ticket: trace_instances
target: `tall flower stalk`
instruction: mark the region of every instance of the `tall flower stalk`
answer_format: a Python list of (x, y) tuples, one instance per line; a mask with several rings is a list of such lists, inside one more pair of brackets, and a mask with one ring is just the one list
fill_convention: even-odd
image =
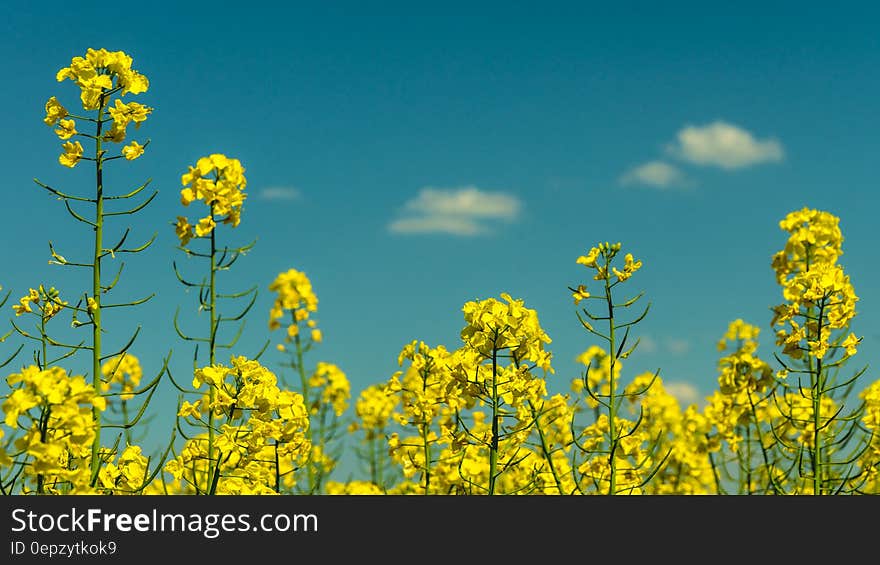
[[(105, 185), (105, 164), (120, 159), (132, 161), (142, 156), (149, 142), (130, 141), (119, 149), (113, 146), (127, 141), (130, 124), (138, 129), (154, 109), (135, 101), (123, 102), (123, 97), (145, 93), (150, 85), (147, 77), (132, 68), (132, 57), (123, 52), (89, 48), (84, 57), (73, 57), (70, 66), (59, 70), (56, 77), (59, 82), (70, 80), (79, 88), (82, 112), (71, 112), (53, 95), (46, 104), (44, 121), (64, 143), (58, 161), (62, 166), (73, 168), (85, 160), (94, 164), (94, 191), (88, 196), (77, 195), (54, 188), (36, 179), (36, 183), (62, 201), (67, 211), (75, 220), (88, 226), (93, 233), (93, 252), (88, 260), (71, 261), (59, 253), (50, 241), (51, 263), (84, 269), (90, 272), (91, 288), (76, 305), (65, 305), (73, 314), (75, 327), (91, 327), (91, 341), (89, 345), (60, 343), (53, 341), (53, 345), (75, 350), (88, 350), (91, 354), (91, 383), (95, 391), (102, 391), (101, 363), (108, 357), (125, 353), (137, 335), (139, 327), (124, 346), (108, 355), (102, 339), (107, 330), (103, 317), (103, 310), (142, 304), (152, 298), (153, 294), (135, 301), (119, 303), (104, 302), (104, 297), (118, 284), (124, 262), (117, 273), (109, 282), (104, 276), (105, 262), (119, 254), (135, 254), (146, 250), (155, 239), (155, 235), (144, 244), (131, 247), (125, 246), (131, 228), (126, 228), (114, 245), (108, 247), (105, 238), (109, 218), (134, 214), (149, 204), (156, 195), (155, 191), (140, 203), (132, 205), (126, 203), (141, 194), (150, 181), (128, 192), (112, 194)], [(101, 463), (101, 433), (103, 425), (101, 410), (93, 408), (94, 430), (90, 462), (92, 482), (96, 481)], [(88, 156), (80, 138), (91, 144), (92, 150)], [(113, 209), (116, 203), (127, 204), (121, 209)], [(91, 207), (91, 215), (78, 209)], [(89, 132), (78, 130), (89, 127)]]
[(850, 330), (858, 299), (850, 280), (838, 260), (842, 254), (843, 237), (837, 216), (824, 211), (803, 208), (787, 215), (778, 225), (789, 234), (785, 247), (774, 255), (772, 265), (785, 302), (775, 307), (771, 325), (777, 328), (776, 341), (787, 361), (776, 355), (781, 367), (778, 400), (783, 422), (774, 430), (780, 449), (792, 465), (781, 470), (789, 482), (778, 487), (788, 492), (805, 492), (818, 495), (836, 493), (852, 484), (853, 462), (861, 455), (850, 450), (865, 451), (867, 445), (853, 447), (854, 430), (861, 415), (862, 405), (846, 410), (843, 400), (865, 370), (861, 370), (842, 380), (837, 379), (839, 372), (857, 352), (861, 339)]
[(777, 384), (770, 366), (757, 355), (760, 329), (737, 318), (730, 325), (717, 345), (718, 351), (726, 353), (718, 361), (718, 388), (709, 399), (704, 413), (715, 432), (706, 434), (706, 438), (713, 447), (708, 457), (717, 476), (716, 487), (719, 493), (750, 494), (778, 494), (778, 485), (772, 474), (778, 463), (774, 450), (775, 437), (770, 426), (781, 415), (772, 399)]
[[(183, 332), (178, 322), (179, 309), (174, 315), (174, 329), (182, 340), (196, 343), (193, 370), (200, 366), (199, 345), (205, 345), (205, 359), (201, 362), (212, 368), (217, 362), (217, 350), (233, 348), (242, 334), (244, 318), (255, 302), (257, 297), (256, 286), (238, 293), (221, 293), (218, 289), (218, 274), (229, 269), (239, 258), (253, 247), (254, 243), (239, 247), (221, 245), (218, 236), (218, 227), (225, 224), (235, 229), (240, 223), (247, 182), (240, 160), (216, 153), (201, 158), (181, 176), (180, 204), (188, 207), (198, 200), (206, 206), (206, 213), (193, 224), (183, 215), (176, 217), (175, 230), (182, 251), (189, 257), (199, 258), (207, 263), (207, 273), (200, 282), (192, 282), (181, 274), (175, 261), (173, 265), (174, 271), (181, 284), (189, 288), (198, 289), (199, 311), (208, 311), (207, 331), (198, 336)], [(207, 412), (207, 477), (215, 477), (220, 464), (215, 447), (215, 437), (218, 431), (215, 409)], [(235, 315), (225, 317), (219, 309), (220, 299), (237, 299), (248, 298), (247, 304)], [(239, 322), (237, 333), (227, 342), (218, 342), (221, 323)], [(209, 404), (214, 405), (216, 401), (217, 387), (208, 387)], [(182, 393), (198, 394), (193, 390), (173, 382)], [(193, 239), (204, 243), (199, 251), (193, 249)], [(213, 493), (215, 489), (209, 486), (206, 492)]]
[(460, 334), (463, 346), (456, 354), (452, 376), (466, 405), (485, 407), (486, 412), (474, 411), (471, 423), (461, 418), (452, 450), (462, 452), (463, 461), (476, 454), (486, 454), (488, 466), (485, 484), (478, 484), (472, 476), (466, 480), (469, 486), (488, 495), (535, 488), (534, 476), (529, 471), (527, 480), (513, 481), (506, 489), (502, 481), (515, 475), (516, 467), (522, 462), (536, 457), (527, 442), (539, 423), (533, 407), (541, 404), (547, 393), (545, 376), (554, 372), (551, 364), (552, 354), (544, 347), (552, 341), (540, 324), (537, 311), (525, 307), (522, 299), (513, 299), (508, 293), (501, 293), (501, 301), (494, 298), (466, 303), (462, 308), (466, 324)]
[(278, 274), (268, 287), (276, 295), (270, 310), (269, 319), (269, 331), (285, 329), (282, 343), (277, 344), (277, 349), (288, 357), (281, 365), (292, 370), (309, 412), (310, 423), (309, 436), (312, 446), (304, 469), (299, 471), (307, 476), (303, 486), (297, 481), (299, 492), (309, 494), (321, 493), (341, 454), (339, 442), (344, 431), (341, 418), (348, 407), (351, 395), (350, 384), (344, 372), (334, 364), (326, 362), (318, 362), (314, 371), (308, 373), (304, 361), (305, 354), (323, 341), (323, 334), (314, 317), (318, 306), (318, 299), (310, 280), (305, 273), (296, 269), (289, 269)]
[[(572, 384), (575, 393), (587, 393), (586, 403), (595, 410), (595, 421), (578, 434), (573, 432), (575, 444), (587, 458), (576, 468), (581, 475), (577, 481), (581, 489), (595, 489), (601, 494), (641, 493), (643, 488), (661, 468), (670, 451), (659, 462), (653, 458), (659, 441), (646, 435), (640, 427), (642, 417), (633, 422), (621, 417), (621, 403), (625, 397), (638, 397), (647, 392), (659, 374), (659, 370), (634, 389), (630, 388), (626, 393), (620, 392), (620, 363), (634, 351), (640, 340), (630, 345), (630, 330), (645, 318), (650, 308), (649, 303), (641, 313), (629, 320), (621, 320), (621, 313), (634, 306), (641, 299), (642, 293), (621, 302), (613, 294), (615, 289), (629, 280), (642, 267), (642, 262), (635, 260), (631, 253), (625, 254), (622, 269), (614, 264), (621, 250), (621, 244), (604, 242), (592, 247), (587, 255), (578, 257), (577, 263), (595, 271), (593, 278), (600, 285), (601, 293), (593, 294), (582, 284), (570, 289), (575, 305), (583, 301), (596, 301), (600, 304), (594, 310), (584, 307), (577, 314), (582, 327), (607, 344), (607, 350), (594, 345), (577, 359), (587, 367), (583, 377)], [(596, 330), (592, 323), (605, 327)]]

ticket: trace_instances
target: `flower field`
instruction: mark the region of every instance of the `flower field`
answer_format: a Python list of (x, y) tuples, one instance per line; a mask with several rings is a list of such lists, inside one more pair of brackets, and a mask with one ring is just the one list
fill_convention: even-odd
[[(86, 249), (63, 250), (63, 242), (50, 242), (50, 263), (85, 275), (86, 288), (35, 287), (0, 295), (13, 323), (0, 333), (0, 362), (7, 387), (0, 404), (0, 490), (3, 494), (198, 495), (379, 495), (719, 495), (880, 494), (880, 382), (858, 361), (862, 337), (851, 329), (860, 297), (840, 262), (844, 241), (840, 218), (824, 210), (798, 207), (779, 220), (778, 252), (769, 259), (780, 292), (767, 320), (733, 319), (717, 339), (717, 386), (703, 407), (682, 405), (665, 387), (661, 372), (632, 373), (627, 360), (639, 346), (640, 323), (651, 313), (640, 282), (638, 242), (590, 242), (571, 263), (582, 266), (580, 280), (561, 281), (587, 346), (577, 359), (582, 371), (563, 394), (548, 393), (548, 379), (555, 375), (552, 342), (533, 307), (506, 292), (462, 304), (461, 333), (447, 344), (414, 341), (388, 353), (400, 370), (354, 395), (344, 370), (332, 363), (312, 360), (324, 337), (317, 318), (319, 293), (306, 272), (280, 264), (277, 277), (240, 292), (221, 291), (218, 281), (253, 245), (237, 245), (236, 228), (247, 219), (247, 164), (225, 153), (208, 153), (194, 162), (180, 162), (179, 211), (168, 219), (190, 270), (180, 269), (176, 257), (166, 258), (182, 289), (197, 297), (198, 332), (183, 329), (193, 312), (177, 313), (172, 338), (198, 349), (190, 375), (171, 374), (166, 360), (157, 375), (145, 375), (137, 351), (137, 332), (120, 347), (107, 345), (108, 322), (118, 310), (145, 308), (151, 297), (116, 302), (111, 293), (126, 283), (115, 263), (124, 255), (134, 262), (154, 241), (129, 243), (129, 229), (108, 232), (108, 219), (137, 225), (139, 213), (154, 201), (148, 181), (131, 190), (113, 184), (114, 171), (150, 152), (150, 142), (140, 136), (155, 109), (135, 100), (151, 86), (127, 52), (90, 49), (56, 72), (59, 94), (48, 96), (43, 127), (61, 142), (56, 166), (89, 176), (91, 190), (79, 193), (35, 179), (35, 186), (90, 239)], [(157, 451), (140, 444), (159, 389), (176, 393), (176, 426)], [(245, 354), (221, 337), (221, 328), (234, 327), (247, 318), (267, 334), (265, 349)], [(354, 454), (363, 473), (351, 479), (337, 472), (343, 453)], [(267, 288), (274, 300), (268, 313), (254, 310), (256, 288)], [(281, 365), (266, 361), (265, 351), (276, 351), (286, 360)], [(759, 339), (774, 347), (766, 359), (758, 355)], [(81, 375), (67, 368), (74, 359), (88, 367)], [(296, 376), (292, 384), (277, 377), (281, 368)]]

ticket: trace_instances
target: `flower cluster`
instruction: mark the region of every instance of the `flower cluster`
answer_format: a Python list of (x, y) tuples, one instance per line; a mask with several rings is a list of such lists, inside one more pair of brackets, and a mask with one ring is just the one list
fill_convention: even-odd
[[(678, 400), (665, 388), (661, 378), (656, 374), (648, 372), (639, 375), (626, 387), (624, 392), (631, 404), (630, 408), (645, 423), (639, 428), (643, 436), (658, 439), (657, 452), (666, 454), (666, 458), (658, 473), (661, 480), (653, 481), (644, 487), (644, 492), (651, 494), (708, 494), (714, 491), (714, 478), (713, 469), (708, 455), (718, 449), (718, 443), (707, 438), (712, 424), (693, 404), (682, 410)], [(631, 465), (640, 465), (640, 461), (632, 461)]]
[[(621, 250), (621, 243), (610, 244), (606, 241), (591, 248), (587, 255), (578, 257), (576, 263), (595, 270), (594, 280), (601, 281), (610, 279), (611, 273), (616, 278), (616, 282), (623, 282), (627, 280), (642, 267), (642, 261), (634, 259), (631, 253), (625, 253), (623, 270), (611, 266), (611, 262)], [(590, 295), (582, 285), (573, 293), (576, 304)]]
[(832, 336), (833, 331), (846, 329), (855, 315), (855, 305), (858, 300), (849, 278), (837, 262), (843, 252), (841, 247), (843, 239), (840, 232), (838, 218), (828, 213), (804, 208), (789, 214), (780, 223), (780, 227), (791, 234), (784, 248), (774, 256), (772, 264), (779, 282), (783, 288), (783, 296), (786, 302), (774, 308), (773, 325), (780, 327), (777, 332), (777, 345), (784, 347), (782, 352), (794, 359), (802, 359), (806, 354), (816, 359), (823, 359), (829, 351), (843, 349), (848, 357), (854, 355), (860, 339), (851, 333), (842, 341), (836, 343)]
[(60, 69), (55, 78), (60, 82), (66, 79), (73, 81), (81, 90), (81, 99), (84, 110), (94, 110), (99, 109), (102, 95), (106, 95), (107, 91), (118, 91), (122, 96), (128, 93), (139, 94), (147, 91), (149, 84), (148, 78), (131, 68), (133, 60), (130, 56), (121, 51), (112, 52), (102, 48), (98, 49), (88, 48), (85, 57), (73, 57), (70, 66)]
[(129, 400), (134, 397), (133, 392), (140, 383), (143, 372), (138, 358), (130, 353), (126, 352), (112, 357), (102, 364), (101, 369), (103, 377), (102, 382), (102, 391), (107, 392), (113, 384), (117, 384), (121, 385), (121, 391), (120, 398), (123, 400)]
[(181, 480), (196, 492), (213, 492), (219, 494), (272, 494), (292, 486), (295, 468), (309, 453), (311, 444), (308, 438), (309, 416), (301, 394), (279, 388), (275, 374), (256, 361), (240, 356), (232, 356), (229, 367), (218, 363), (195, 370), (193, 384), (194, 389), (207, 388), (207, 392), (196, 403), (182, 402), (177, 415), (199, 426), (210, 426), (201, 413), (211, 412), (220, 424), (218, 429), (209, 428), (206, 432), (187, 440), (180, 453), (165, 465), (165, 469), (176, 480)]
[(877, 380), (862, 391), (859, 395), (865, 406), (862, 422), (865, 428), (872, 434), (870, 443), (861, 456), (859, 462), (865, 480), (859, 482), (861, 492), (880, 492), (880, 380)]
[(188, 172), (182, 175), (181, 204), (188, 206), (195, 201), (202, 201), (209, 209), (208, 214), (198, 220), (195, 225), (190, 224), (186, 216), (178, 216), (175, 228), (181, 246), (186, 246), (193, 237), (208, 237), (217, 225), (217, 220), (236, 228), (239, 224), (243, 204), (246, 197), (245, 190), (247, 183), (244, 173), (245, 169), (238, 159), (230, 158), (222, 154), (212, 154), (198, 159), (195, 166), (190, 166)]
[[(434, 488), (462, 492), (491, 494), (537, 488), (537, 478), (546, 462), (527, 445), (539, 416), (537, 412), (547, 394), (545, 379), (532, 373), (535, 368), (552, 374), (551, 354), (544, 346), (551, 341), (540, 325), (536, 311), (525, 307), (523, 301), (502, 292), (500, 301), (494, 298), (466, 303), (462, 308), (466, 325), (461, 331), (462, 347), (451, 353), (442, 348), (433, 349), (413, 343), (401, 353), (401, 358), (410, 357), (415, 402), (402, 402), (411, 411), (406, 422), (421, 426), (419, 437), (399, 445), (409, 447), (407, 456), (415, 468), (422, 470), (423, 483), (430, 476)], [(436, 402), (426, 392), (431, 381), (436, 384)], [(423, 425), (435, 416), (439, 425), (429, 428)], [(434, 468), (426, 474), (424, 468), (433, 464)]]
[[(404, 431), (391, 433), (388, 439), (388, 454), (401, 471), (405, 480), (388, 491), (397, 494), (443, 494), (528, 493), (535, 492), (558, 493), (569, 486), (559, 487), (541, 451), (527, 443), (539, 418), (548, 428), (547, 442), (555, 442), (569, 430), (565, 417), (564, 398), (560, 397), (551, 401), (539, 414), (538, 407), (544, 407), (545, 388), (542, 379), (525, 378), (526, 366), (519, 373), (514, 363), (506, 365), (494, 372), (495, 390), (493, 395), (493, 372), (484, 356), (466, 345), (452, 352), (441, 346), (431, 347), (422, 341), (413, 341), (402, 349), (397, 361), (405, 369), (395, 373), (385, 387), (398, 406), (391, 414)], [(566, 456), (562, 450), (553, 450), (552, 458), (561, 472), (560, 481), (565, 485)], [(376, 404), (387, 407), (387, 399), (378, 398)]]
[(456, 409), (465, 408), (465, 400), (461, 398), (452, 378), (451, 367), (454, 363), (453, 355), (442, 345), (433, 348), (421, 341), (413, 341), (402, 348), (398, 358), (398, 364), (406, 369), (394, 373), (386, 385), (387, 391), (393, 395), (395, 408), (390, 415), (405, 431), (403, 436), (396, 432), (389, 435), (388, 452), (393, 462), (399, 465), (405, 478), (409, 479), (418, 474), (420, 479), (418, 486), (422, 492), (436, 492), (440, 480), (444, 486), (451, 480), (454, 485), (457, 478), (438, 472), (436, 468), (440, 451), (452, 444), (457, 428)]
[(611, 394), (611, 383), (614, 382), (615, 394), (619, 386), (619, 379), (623, 364), (618, 360), (613, 365), (613, 375), (612, 371), (612, 357), (601, 347), (593, 345), (576, 357), (576, 361), (586, 367), (584, 377), (573, 379), (570, 386), (572, 392), (577, 395), (581, 395), (586, 391), (585, 401), (589, 407), (594, 409), (599, 406), (599, 398), (609, 398)]
[(310, 414), (317, 414), (322, 406), (331, 407), (336, 416), (340, 417), (347, 409), (351, 395), (350, 384), (344, 372), (337, 366), (331, 363), (323, 362), (318, 362), (316, 369), (309, 380), (309, 389), (313, 391), (320, 391), (320, 395), (317, 395), (310, 409)]
[(286, 342), (290, 342), (300, 335), (300, 324), (305, 323), (310, 330), (310, 336), (313, 342), (320, 342), (322, 338), (321, 330), (316, 327), (316, 322), (309, 317), (317, 311), (318, 299), (306, 274), (295, 269), (290, 269), (279, 274), (269, 286), (269, 290), (277, 294), (270, 309), (269, 324), (269, 329), (274, 330), (281, 327), (281, 320), (284, 316), (285, 312), (289, 312), (291, 319), (287, 329)]
[(371, 385), (362, 390), (355, 403), (355, 412), (356, 420), (351, 423), (348, 429), (349, 432), (363, 431), (366, 440), (370, 440), (383, 437), (388, 426), (391, 421), (392, 415), (399, 401), (399, 397), (391, 393), (386, 383)]
[(787, 214), (779, 223), (779, 228), (790, 234), (784, 248), (773, 255), (772, 266), (776, 274), (777, 282), (782, 285), (791, 274), (810, 270), (812, 265), (825, 264), (834, 264), (843, 253), (842, 249), (843, 237), (839, 225), (839, 218), (828, 212), (805, 207)]
[(45, 369), (35, 366), (28, 366), (6, 378), (11, 390), (2, 403), (5, 425), (14, 429), (19, 427), (25, 431), (14, 443), (16, 450), (27, 459), (23, 472), (32, 490), (41, 493), (91, 493), (89, 463), (95, 431), (94, 410), (105, 410), (107, 401), (80, 375), (70, 376), (63, 368), (55, 366)]
[[(723, 351), (732, 346), (734, 350), (731, 354), (721, 358), (718, 363), (719, 373), (718, 381), (719, 389), (722, 394), (734, 396), (750, 393), (764, 393), (773, 383), (773, 371), (771, 367), (757, 356), (759, 328), (745, 322), (741, 319), (737, 319), (730, 323), (726, 334), (718, 344), (719, 351)], [(748, 405), (745, 398), (738, 398), (738, 404)]]
[(580, 480), (590, 492), (617, 494), (642, 494), (644, 484), (651, 466), (650, 452), (647, 448), (651, 439), (637, 423), (621, 418), (614, 418), (615, 439), (613, 450), (609, 439), (612, 435), (611, 421), (606, 413), (599, 415), (594, 423), (586, 427), (580, 435), (578, 442), (584, 452), (591, 453), (601, 453), (606, 456), (589, 457), (578, 466), (578, 471), (582, 476)]
[[(55, 134), (64, 142), (62, 146), (63, 152), (58, 158), (61, 165), (72, 168), (84, 157), (84, 150), (80, 141), (71, 138), (82, 136), (109, 142), (120, 143), (126, 140), (127, 126), (133, 122), (138, 129), (154, 108), (132, 101), (126, 103), (118, 98), (110, 105), (110, 97), (118, 93), (120, 97), (130, 94), (140, 94), (147, 91), (149, 84), (148, 78), (132, 68), (132, 57), (123, 52), (89, 48), (84, 57), (73, 57), (70, 66), (59, 70), (56, 77), (59, 82), (69, 79), (80, 88), (80, 97), (83, 109), (87, 111), (98, 111), (98, 119), (94, 120), (75, 115), (62, 105), (55, 96), (50, 97), (45, 106), (44, 124), (55, 127)], [(121, 148), (120, 156), (133, 161), (142, 155), (147, 144), (142, 145), (135, 140)], [(96, 136), (82, 134), (77, 129), (76, 120), (89, 120), (98, 122), (98, 131)], [(112, 120), (112, 126), (104, 132), (103, 125)]]
[(39, 315), (44, 322), (52, 318), (64, 308), (68, 303), (60, 299), (60, 294), (53, 286), (46, 290), (42, 284), (36, 289), (30, 288), (28, 294), (21, 298), (18, 303), (12, 306), (16, 316), (20, 316), (26, 313), (35, 313), (33, 308), (36, 307)]
[[(773, 369), (757, 356), (759, 328), (739, 318), (729, 324), (727, 330), (716, 346), (721, 353), (731, 351), (718, 360), (718, 388), (709, 398), (704, 413), (717, 433), (716, 440), (724, 440), (733, 452), (737, 453), (744, 438), (758, 435), (759, 426), (772, 422), (778, 415), (772, 402), (766, 402), (774, 387)], [(772, 435), (768, 430), (767, 437), (772, 439)]]
[(98, 481), (104, 489), (114, 494), (137, 494), (143, 491), (150, 481), (149, 460), (142, 453), (141, 446), (129, 445), (120, 453), (116, 462), (108, 462), (100, 470), (98, 474)]
[(482, 355), (485, 359), (490, 359), (499, 352), (506, 352), (516, 363), (533, 362), (537, 367), (552, 373), (550, 352), (544, 349), (544, 345), (551, 343), (551, 339), (540, 326), (537, 311), (525, 307), (521, 299), (514, 300), (508, 293), (501, 293), (502, 301), (492, 298), (480, 301), (467, 302), (463, 308), (466, 325), (461, 331), (461, 337), (466, 346)]
[(775, 427), (777, 435), (793, 440), (797, 445), (807, 449), (812, 449), (821, 441), (827, 442), (833, 439), (837, 427), (834, 419), (840, 412), (840, 407), (834, 399), (827, 395), (823, 395), (818, 404), (818, 414), (809, 388), (785, 393), (778, 403), (778, 409), (781, 414), (784, 423)]

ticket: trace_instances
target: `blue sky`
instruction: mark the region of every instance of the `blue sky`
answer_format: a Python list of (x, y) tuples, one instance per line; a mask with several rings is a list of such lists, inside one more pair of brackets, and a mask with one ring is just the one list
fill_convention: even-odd
[[(53, 2), (10, 6), (0, 24), (0, 45), (7, 56), (1, 97), (6, 135), (0, 136), (5, 203), (2, 287), (16, 298), (40, 283), (59, 287), (65, 296), (86, 290), (86, 283), (48, 262), (50, 239), (68, 259), (88, 252), (89, 232), (31, 180), (35, 178), (75, 193), (89, 190), (92, 175), (85, 165), (72, 170), (57, 165), (60, 142), (41, 121), (48, 96), (72, 104), (77, 95), (71, 82), (56, 83), (55, 72), (90, 47), (127, 51), (152, 86), (135, 99), (156, 108), (136, 137), (152, 141), (141, 160), (111, 163), (105, 182), (116, 194), (151, 178), (157, 198), (133, 219), (131, 241), (159, 235), (146, 253), (128, 258), (117, 295), (121, 300), (157, 293), (149, 305), (105, 316), (112, 342), (123, 342), (138, 323), (142, 331), (132, 350), (151, 373), (171, 349), (174, 374), (183, 377), (191, 366), (192, 348), (175, 337), (171, 319), (177, 306), (187, 328), (207, 323), (173, 275), (172, 260), (183, 262), (170, 222), (189, 211), (179, 203), (180, 175), (201, 156), (216, 152), (240, 159), (246, 169), (248, 196), (239, 228), (222, 232), (232, 246), (256, 240), (255, 248), (220, 279), (227, 293), (257, 285), (261, 292), (235, 353), (249, 355), (268, 338), (269, 282), (290, 267), (307, 272), (320, 300), (317, 318), (326, 340), (309, 358), (337, 363), (350, 378), (354, 393), (393, 374), (400, 347), (414, 339), (457, 347), (464, 302), (509, 293), (538, 311), (556, 361), (550, 389), (564, 392), (579, 370), (573, 358), (596, 341), (579, 327), (568, 287), (591, 281), (576, 259), (599, 241), (619, 241), (645, 265), (628, 285), (653, 305), (638, 331), (644, 346), (624, 365), (625, 376), (659, 368), (665, 383), (684, 383), (699, 400), (715, 388), (716, 341), (738, 316), (762, 328), (762, 353), (771, 358), (770, 307), (782, 300), (769, 263), (786, 238), (777, 223), (790, 211), (807, 206), (840, 215), (845, 241), (843, 262), (860, 298), (854, 330), (865, 338), (858, 359), (876, 366), (880, 316), (876, 239), (876, 141), (880, 92), (877, 10), (856, 3), (821, 6), (743, 2), (728, 7), (701, 3), (398, 3), (155, 3), (121, 8)], [(165, 384), (153, 402), (159, 411), (173, 407), (177, 392)], [(270, 367), (280, 359), (270, 350), (263, 359)], [(129, 221), (115, 223), (117, 235)]]

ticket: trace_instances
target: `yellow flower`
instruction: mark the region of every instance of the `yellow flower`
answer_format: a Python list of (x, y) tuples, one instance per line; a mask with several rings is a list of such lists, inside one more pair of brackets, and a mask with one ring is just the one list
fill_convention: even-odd
[(182, 403), (178, 413), (178, 416), (183, 418), (188, 417), (200, 418), (201, 416), (199, 411), (199, 407), (201, 400), (197, 400), (194, 404), (187, 401), (185, 401)]
[(124, 127), (119, 128), (117, 123), (114, 123), (112, 127), (101, 136), (106, 141), (110, 141), (120, 143), (125, 140), (126, 135), (126, 131)]
[(216, 226), (216, 224), (212, 217), (208, 216), (199, 220), (198, 224), (195, 227), (195, 232), (198, 237), (203, 237), (210, 234)]
[(144, 152), (144, 146), (141, 146), (137, 141), (132, 141), (131, 143), (122, 148), (122, 155), (128, 160), (132, 160), (136, 159), (141, 156)]
[(78, 133), (75, 128), (75, 124), (74, 120), (70, 119), (61, 119), (59, 122), (59, 127), (55, 129), (55, 133), (61, 138), (59, 139), (66, 140)]
[(631, 277), (633, 273), (643, 266), (641, 261), (634, 261), (633, 255), (630, 253), (625, 254), (625, 263), (623, 272), (615, 268), (611, 269), (617, 277), (618, 281), (622, 282)]
[(40, 303), (40, 296), (37, 290), (30, 288), (28, 294), (20, 299), (19, 304), (12, 305), (17, 317), (25, 313), (32, 313), (31, 303), (36, 304)]
[(854, 356), (857, 352), (857, 346), (861, 340), (854, 333), (850, 333), (848, 337), (843, 340), (840, 347), (844, 347), (848, 356)]
[(55, 96), (50, 97), (45, 106), (46, 114), (44, 121), (47, 125), (52, 126), (56, 124), (61, 119), (67, 116), (68, 112), (58, 101)]
[(142, 122), (146, 120), (148, 115), (153, 111), (153, 108), (134, 102), (124, 103), (120, 100), (116, 98), (114, 107), (107, 108), (115, 124), (124, 129), (128, 123), (134, 122), (138, 128)]
[(62, 146), (64, 150), (63, 154), (59, 156), (59, 164), (72, 168), (79, 162), (83, 154), (83, 148), (79, 141), (73, 142), (65, 142)]
[(186, 246), (193, 236), (193, 227), (184, 216), (178, 216), (175, 226), (175, 232), (180, 241), (181, 246)]
[(600, 249), (596, 247), (592, 247), (587, 256), (582, 256), (578, 257), (576, 263), (581, 264), (587, 267), (591, 267), (595, 266), (598, 257), (600, 253)]
[(590, 293), (586, 290), (585, 286), (581, 284), (573, 293), (574, 301), (576, 305), (582, 300), (586, 299), (590, 297)]
[(181, 190), (181, 205), (187, 206), (191, 203), (196, 199), (195, 191), (190, 188), (185, 188)]

